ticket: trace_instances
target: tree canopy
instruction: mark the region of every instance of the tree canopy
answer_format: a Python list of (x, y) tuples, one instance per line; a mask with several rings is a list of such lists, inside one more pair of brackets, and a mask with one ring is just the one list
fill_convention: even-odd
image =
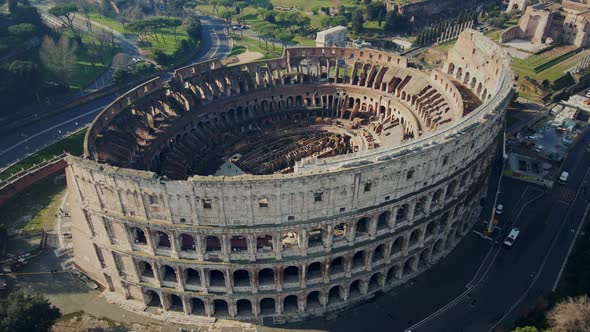
[(0, 301), (0, 331), (48, 331), (50, 328), (61, 315), (60, 310), (54, 306), (51, 305), (47, 299), (40, 295), (29, 295), (22, 292), (12, 292), (5, 301)]

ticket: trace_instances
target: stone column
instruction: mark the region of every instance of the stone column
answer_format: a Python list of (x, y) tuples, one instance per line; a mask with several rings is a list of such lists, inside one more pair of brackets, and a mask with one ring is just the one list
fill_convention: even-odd
[(258, 293), (258, 275), (256, 271), (257, 270), (252, 270), (250, 271), (249, 272), (251, 289), (254, 294)]
[(179, 249), (180, 247), (177, 241), (176, 233), (172, 232), (167, 236), (169, 236), (170, 244), (170, 250), (171, 256), (178, 259), (179, 257)]
[(156, 286), (158, 287), (162, 287), (161, 281), (162, 281), (161, 277), (160, 268), (155, 262), (151, 262), (152, 266), (152, 269)]
[(147, 241), (149, 254), (153, 255), (151, 256), (155, 255), (155, 247), (156, 247), (153, 240), (152, 233), (151, 229), (146, 227), (145, 230), (145, 236)]
[(225, 283), (226, 291), (227, 289), (227, 294), (233, 294), (233, 273), (229, 270), (222, 270), (224, 274)]
[(221, 250), (224, 262), (229, 262), (230, 258), (229, 260), (231, 250), (230, 246), (230, 242), (227, 235), (222, 235), (221, 240)]
[(331, 252), (333, 243), (333, 226), (328, 224), (326, 232), (323, 232), (324, 237), (323, 241), (324, 247), (325, 247), (327, 252)]
[(205, 237), (197, 234), (194, 238), (195, 244), (195, 249), (197, 257), (197, 260), (203, 261), (204, 259), (204, 255), (206, 247), (205, 244)]
[(279, 260), (282, 258), (282, 251), (281, 234), (279, 233), (272, 233), (273, 248), (275, 252), (275, 257), (278, 261)]
[(275, 284), (277, 288), (277, 291), (281, 292), (283, 289), (283, 266), (279, 267), (275, 271), (274, 278), (275, 276)]
[(190, 298), (187, 296), (182, 295), (181, 297), (183, 308), (183, 310), (184, 314), (188, 315), (191, 314), (192, 310)]
[(304, 289), (306, 288), (306, 273), (307, 267), (305, 263), (302, 263), (300, 267), (299, 275), (300, 281), (300, 286), (303, 290)]
[(369, 238), (372, 240), (374, 240), (376, 236), (377, 231), (377, 227), (378, 221), (379, 216), (377, 214), (373, 216), (372, 216), (370, 220), (370, 223), (368, 227), (369, 234)]
[(200, 269), (199, 271), (201, 284), (202, 292), (206, 294), (208, 293), (208, 279), (209, 281), (208, 271), (204, 269)]
[(185, 283), (184, 272), (182, 268), (180, 267), (176, 267), (177, 286), (177, 289), (181, 290), (179, 291), (184, 291), (185, 289)]

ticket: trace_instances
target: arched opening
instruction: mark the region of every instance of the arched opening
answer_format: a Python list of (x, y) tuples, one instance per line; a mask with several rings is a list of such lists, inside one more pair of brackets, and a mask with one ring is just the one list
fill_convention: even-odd
[(381, 281), (382, 277), (381, 273), (376, 273), (370, 278), (369, 283), (369, 292), (371, 293), (377, 291), (381, 289)]
[(410, 234), (409, 241), (409, 247), (412, 247), (418, 245), (420, 238), (420, 229), (416, 229)]
[(344, 268), (344, 261), (343, 257), (338, 257), (334, 259), (333, 259), (330, 265), (330, 276), (332, 276), (339, 273), (343, 273), (345, 271)]
[(192, 309), (192, 314), (199, 315), (203, 316), (206, 315), (205, 306), (204, 302), (201, 299), (197, 298), (193, 298), (191, 299)]
[(253, 313), (252, 309), (252, 305), (250, 301), (246, 299), (241, 299), (236, 302), (237, 311), (237, 316), (242, 317), (251, 316)]
[(260, 252), (272, 252), (273, 248), (272, 240), (272, 236), (268, 235), (257, 236), (257, 251)]
[(330, 290), (328, 294), (328, 300), (327, 304), (328, 306), (338, 304), (343, 302), (344, 300), (344, 292), (341, 286), (335, 286), (330, 289)]
[(306, 308), (309, 310), (317, 309), (322, 307), (320, 300), (320, 292), (318, 291), (313, 291), (307, 295), (306, 304)]
[(200, 287), (201, 285), (201, 280), (199, 272), (196, 270), (191, 268), (187, 268), (185, 271), (186, 283), (187, 285), (192, 286)]
[(166, 282), (175, 282), (177, 281), (176, 276), (176, 270), (170, 266), (166, 265), (161, 266), (161, 270), (162, 280)]
[(247, 251), (247, 241), (245, 237), (241, 236), (232, 236), (230, 240), (230, 245), (232, 253), (233, 252), (240, 252)]
[(370, 221), (369, 218), (364, 217), (357, 221), (355, 232), (355, 238), (357, 238), (364, 235), (368, 235), (368, 226)]
[(216, 252), (221, 251), (221, 243), (219, 239), (215, 236), (208, 236), (205, 238), (206, 244), (206, 252)]
[(361, 282), (360, 280), (356, 280), (350, 284), (349, 291), (349, 298), (353, 299), (356, 298), (360, 297), (362, 294)]
[(452, 199), (455, 194), (457, 183), (457, 181), (453, 181), (448, 185), (447, 190), (446, 199), (447, 201), (451, 199)]
[(248, 271), (246, 270), (241, 269), (233, 272), (234, 286), (237, 287), (246, 287), (250, 286), (250, 275)]
[(389, 284), (395, 281), (395, 280), (399, 280), (400, 273), (400, 269), (399, 265), (394, 265), (396, 266), (392, 266), (388, 271), (386, 278), (386, 283)]
[(157, 246), (158, 248), (162, 248), (169, 249), (171, 245), (169, 235), (163, 232), (159, 231), (157, 233)]
[(290, 296), (285, 297), (283, 302), (284, 312), (287, 313), (294, 313), (298, 311), (298, 301), (297, 296), (293, 295), (288, 295)]
[(353, 257), (352, 264), (352, 269), (356, 269), (359, 268), (364, 267), (364, 260), (365, 252), (363, 251), (357, 251)]
[(334, 227), (334, 233), (333, 238), (334, 236), (334, 241), (345, 240), (346, 240), (347, 231), (348, 227), (345, 223), (340, 223)]
[(131, 232), (133, 241), (136, 244), (143, 245), (147, 245), (147, 239), (145, 235), (145, 233), (142, 229), (135, 227), (133, 227)]
[(154, 307), (159, 308), (163, 305), (161, 305), (161, 300), (159, 294), (152, 290), (147, 290), (145, 294), (147, 306), (150, 307)]
[(260, 301), (260, 311), (261, 315), (270, 315), (275, 314), (275, 300), (271, 298), (265, 298)]
[(182, 234), (180, 235), (181, 249), (183, 251), (191, 251), (195, 250), (195, 242), (193, 236), (186, 234)]
[(409, 208), (409, 205), (408, 204), (404, 204), (398, 208), (396, 216), (396, 222), (400, 223), (406, 221), (407, 219), (408, 212)]
[(321, 263), (319, 262), (314, 262), (307, 267), (306, 276), (306, 277), (308, 281), (322, 278), (322, 272)]
[(213, 305), (214, 303), (214, 315), (217, 317), (225, 317), (229, 316), (229, 312), (227, 302), (223, 300), (219, 299), (215, 299)]
[(422, 215), (425, 211), (426, 201), (426, 197), (424, 196), (422, 197), (421, 197), (416, 201), (415, 210), (415, 215), (418, 216)]
[(299, 282), (299, 268), (295, 266), (290, 266), (286, 268), (285, 268), (283, 272), (283, 277), (284, 283), (292, 283)]
[(428, 251), (428, 249), (424, 249), (421, 253), (419, 257), (418, 264), (418, 268), (425, 268), (429, 266), (430, 258)]
[(150, 263), (144, 261), (140, 261), (139, 263), (138, 261), (138, 267), (140, 275), (143, 277), (153, 278), (154, 276), (154, 274), (152, 266)]
[(372, 260), (373, 264), (379, 263), (381, 261), (385, 258), (385, 245), (382, 244), (378, 246), (374, 249)]
[(171, 294), (170, 297), (170, 305), (169, 309), (170, 311), (179, 312), (184, 312), (183, 307), (182, 299), (177, 295), (175, 294)]
[(436, 229), (436, 221), (432, 221), (426, 226), (425, 233), (425, 239), (429, 239), (430, 238), (435, 235), (434, 234)]
[(258, 281), (260, 286), (274, 285), (275, 283), (275, 279), (274, 272), (272, 269), (268, 268), (263, 268), (265, 269), (260, 270), (258, 274)]
[(400, 236), (396, 239), (395, 239), (392, 245), (391, 252), (391, 256), (394, 256), (402, 253), (403, 251), (404, 240), (403, 236)]
[(321, 229), (313, 229), (315, 230), (311, 230), (308, 234), (308, 247), (311, 248), (318, 247), (322, 247), (323, 245), (323, 233)]
[(389, 223), (391, 216), (391, 212), (387, 211), (384, 211), (379, 215), (377, 225), (377, 232), (388, 229), (389, 227)]
[(441, 239), (439, 239), (435, 244), (433, 248), (433, 256), (438, 256), (442, 254), (444, 248), (443, 244), (443, 240)]
[(218, 270), (211, 270), (209, 273), (209, 286), (212, 287), (225, 287), (225, 277), (224, 273)]
[(441, 189), (439, 189), (433, 194), (431, 206), (434, 208), (441, 206), (443, 202), (442, 199), (443, 194), (443, 190)]
[(294, 249), (299, 249), (299, 237), (297, 233), (295, 232), (286, 232), (282, 237), (282, 243), (283, 249), (291, 249), (296, 250)]
[(403, 269), (402, 275), (405, 276), (415, 271), (415, 265), (416, 257), (411, 257), (407, 259), (404, 264)]

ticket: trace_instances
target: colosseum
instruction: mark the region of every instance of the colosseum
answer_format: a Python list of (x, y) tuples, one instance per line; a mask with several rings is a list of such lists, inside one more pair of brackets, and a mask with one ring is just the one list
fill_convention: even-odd
[(215, 59), (176, 70), (168, 81), (158, 77), (132, 89), (104, 109), (87, 130), (83, 158), (70, 156), (66, 170), (72, 219), (74, 265), (103, 287), (105, 296), (128, 308), (171, 319), (214, 321), (220, 318), (250, 322), (291, 322), (344, 309), (399, 285), (427, 269), (450, 252), (478, 219), (488, 180), (491, 162), (501, 137), (505, 110), (512, 97), (513, 81), (506, 52), (478, 32), (467, 29), (439, 68), (421, 69), (404, 57), (378, 50), (343, 48), (287, 48), (281, 58), (225, 67)]

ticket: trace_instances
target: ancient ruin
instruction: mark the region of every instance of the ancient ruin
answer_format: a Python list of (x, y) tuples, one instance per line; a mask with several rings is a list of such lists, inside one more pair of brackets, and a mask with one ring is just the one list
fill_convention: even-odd
[(167, 83), (158, 77), (133, 89), (103, 110), (87, 131), (84, 158), (69, 157), (66, 171), (71, 204), (73, 247), (76, 267), (104, 287), (106, 297), (128, 308), (186, 322), (224, 318), (258, 322), (264, 318), (281, 324), (344, 309), (409, 280), (445, 256), (477, 221), (505, 110), (512, 96), (513, 81), (506, 52), (478, 32), (468, 29), (460, 36), (442, 68), (422, 72), (402, 56), (369, 49), (323, 48), (287, 48), (282, 58), (226, 67), (213, 60), (178, 69)]

